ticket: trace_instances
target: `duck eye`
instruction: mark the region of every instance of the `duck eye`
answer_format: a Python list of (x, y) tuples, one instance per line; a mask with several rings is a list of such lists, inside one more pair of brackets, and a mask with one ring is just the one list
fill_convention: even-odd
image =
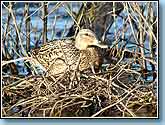
[(90, 34), (86, 33), (83, 35), (90, 36)]
[(94, 34), (86, 33), (83, 35), (93, 38), (96, 37), (92, 35)]

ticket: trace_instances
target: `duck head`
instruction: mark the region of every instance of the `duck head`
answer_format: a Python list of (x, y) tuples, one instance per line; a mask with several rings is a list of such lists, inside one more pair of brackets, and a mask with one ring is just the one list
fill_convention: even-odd
[(75, 44), (76, 48), (80, 50), (85, 50), (90, 46), (95, 45), (93, 46), (97, 46), (101, 48), (109, 48), (107, 47), (109, 46), (100, 44), (100, 40), (99, 42), (94, 32), (88, 29), (81, 29), (77, 35), (76, 37)]

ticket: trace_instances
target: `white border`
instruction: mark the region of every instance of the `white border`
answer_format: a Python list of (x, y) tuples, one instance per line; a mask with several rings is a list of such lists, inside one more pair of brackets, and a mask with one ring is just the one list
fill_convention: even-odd
[[(159, 21), (159, 0), (147, 1), (131, 1), (128, 0), (124, 1), (1, 1), (1, 16), (2, 14), (2, 3), (5, 2), (27, 2), (31, 3), (42, 2), (157, 2), (157, 7), (158, 5), (157, 10), (158, 19), (157, 26), (157, 37), (158, 43), (157, 47), (158, 46), (157, 50), (156, 54), (157, 52), (157, 98), (158, 96), (157, 101), (157, 117), (3, 117), (2, 114), (2, 95), (1, 98), (1, 118), (6, 119), (42, 119), (40, 118), (45, 119), (156, 119), (160, 117), (159, 114), (160, 114), (159, 103), (159, 83), (160, 85), (159, 76), (159, 61), (158, 63), (159, 57), (159, 23), (158, 25)], [(2, 66), (1, 68), (1, 96), (2, 94)], [(1, 46), (2, 44), (2, 27), (1, 29)], [(2, 47), (1, 49), (1, 62), (2, 60)], [(1, 27), (2, 25), (2, 17), (1, 19)]]

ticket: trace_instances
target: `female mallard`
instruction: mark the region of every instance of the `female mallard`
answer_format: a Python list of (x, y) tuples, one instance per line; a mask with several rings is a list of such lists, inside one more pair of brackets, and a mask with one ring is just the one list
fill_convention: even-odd
[(49, 76), (50, 75), (55, 75), (63, 73), (70, 70), (76, 70), (77, 67), (78, 69), (78, 70), (82, 71), (86, 69), (91, 68), (95, 66), (99, 66), (101, 62), (101, 55), (98, 50), (98, 48), (106, 48), (109, 46), (100, 44), (95, 35), (91, 30), (87, 29), (84, 29), (80, 30), (76, 37), (75, 41), (71, 40), (58, 40), (47, 43), (43, 45), (42, 45), (40, 49), (36, 49), (32, 51), (32, 56), (36, 61), (34, 62), (36, 62), (43, 66), (46, 70)]

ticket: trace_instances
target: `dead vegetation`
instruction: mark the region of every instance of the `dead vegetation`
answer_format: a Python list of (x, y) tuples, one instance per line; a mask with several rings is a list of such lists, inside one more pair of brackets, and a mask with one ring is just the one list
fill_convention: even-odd
[[(125, 2), (121, 4), (123, 6), (121, 11), (115, 14), (117, 8), (113, 8), (112, 10), (108, 10), (107, 15), (113, 18), (113, 25), (108, 25), (104, 22), (104, 28), (98, 27), (104, 31), (101, 35), (101, 39), (111, 47), (107, 51), (106, 59), (111, 63), (101, 65), (100, 72), (93, 74), (90, 69), (82, 72), (77, 71), (69, 71), (57, 76), (46, 76), (43, 74), (34, 74), (35, 67), (30, 67), (30, 64), (28, 63), (31, 59), (27, 52), (30, 50), (29, 39), (31, 33), (35, 33), (34, 29), (29, 30), (29, 26), (27, 26), (26, 35), (21, 30), (21, 25), (16, 20), (13, 6), (18, 3), (10, 3), (1, 5), (8, 11), (8, 21), (4, 23), (5, 25), (2, 31), (3, 36), (2, 41), (2, 82), (1, 86), (2, 96), (2, 117), (158, 117), (158, 79), (157, 74), (158, 68), (157, 59), (158, 57), (157, 52), (158, 42), (157, 31), (158, 15), (154, 15), (154, 2), (146, 2), (142, 3), (130, 2)], [(92, 28), (97, 29), (95, 26), (98, 22), (94, 22), (100, 17), (95, 17), (98, 10), (96, 9), (99, 4), (92, 3), (89, 7), (84, 1), (83, 5), (84, 9), (82, 7), (77, 16), (72, 12), (72, 8), (66, 3), (58, 3), (47, 13), (47, 8), (49, 3), (43, 3), (30, 15), (25, 18), (26, 25), (29, 25), (26, 19), (32, 18), (37, 11), (45, 11), (42, 16), (43, 26), (47, 25), (46, 18), (54, 11), (63, 6), (67, 14), (73, 19), (75, 32), (81, 27), (84, 27), (84, 20), (87, 20), (85, 27), (89, 27), (88, 22), (93, 24)], [(120, 16), (122, 20), (122, 28), (114, 28), (113, 41), (111, 44), (110, 42), (108, 30), (112, 27), (116, 27), (117, 25), (116, 21)], [(17, 61), (22, 61), (29, 72), (28, 75), (19, 75), (18, 67)], [(43, 42), (45, 43), (47, 35), (44, 33), (48, 30), (44, 28), (42, 33), (38, 36), (35, 45), (38, 46), (38, 42), (43, 35)], [(23, 37), (27, 38), (27, 44), (25, 48), (23, 45)], [(86, 7), (91, 8), (87, 10), (89, 15), (85, 15), (86, 11), (85, 10)], [(76, 72), (73, 80), (72, 78), (72, 72)], [(26, 4), (26, 13), (29, 6)], [(17, 35), (11, 35), (15, 31)], [(123, 16), (124, 11), (128, 13)], [(126, 46), (129, 44), (133, 45), (130, 47)], [(111, 5), (115, 6), (115, 1)], [(64, 38), (64, 32), (61, 37)], [(106, 21), (110, 19), (106, 17)], [(16, 55), (16, 58), (12, 55)], [(13, 22), (9, 21), (12, 19)], [(11, 52), (8, 47), (12, 50)]]

